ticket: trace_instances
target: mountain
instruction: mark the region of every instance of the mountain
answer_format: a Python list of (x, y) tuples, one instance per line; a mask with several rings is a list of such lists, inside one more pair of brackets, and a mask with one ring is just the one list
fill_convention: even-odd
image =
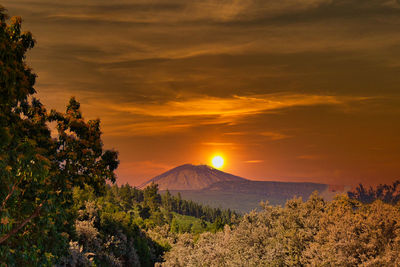
[(186, 164), (170, 170), (160, 175), (155, 177), (143, 184), (138, 187), (140, 188), (144, 188), (148, 185), (154, 182), (159, 185), (159, 190), (199, 190), (204, 189), (216, 183), (221, 182), (234, 182), (247, 181), (246, 179), (230, 174), (221, 171), (206, 165), (198, 165)]
[(195, 165), (187, 164), (175, 168), (151, 179), (138, 188), (144, 188), (152, 183), (157, 183), (161, 192), (168, 189), (172, 194), (176, 194), (180, 193), (183, 198), (214, 207), (227, 208), (242, 212), (248, 212), (259, 207), (260, 201), (267, 201), (273, 205), (284, 205), (288, 199), (295, 197), (302, 197), (305, 201), (314, 191), (318, 191), (325, 199), (331, 200), (332, 196), (343, 191), (338, 187), (318, 183), (296, 182), (256, 181), (250, 180), (240, 177), (218, 170), (206, 165)]

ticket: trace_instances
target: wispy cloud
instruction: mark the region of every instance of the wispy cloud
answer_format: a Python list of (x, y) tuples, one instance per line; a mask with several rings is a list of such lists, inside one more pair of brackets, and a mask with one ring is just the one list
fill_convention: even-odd
[(260, 135), (265, 136), (271, 139), (272, 140), (280, 140), (290, 138), (292, 137), (289, 135), (283, 134), (278, 132), (274, 132), (268, 131), (270, 132), (261, 132)]
[(140, 104), (134, 103), (131, 104), (127, 103), (115, 105), (114, 103), (104, 104), (109, 108), (119, 111), (158, 117), (203, 116), (239, 116), (256, 114), (268, 111), (273, 111), (292, 107), (301, 106), (328, 105), (339, 105), (354, 101), (362, 101), (370, 98), (367, 97), (334, 96), (324, 95), (309, 95), (291, 94), (285, 95), (279, 94), (275, 95), (236, 96), (227, 98), (207, 97), (200, 97), (182, 100), (183, 101), (169, 101), (161, 104), (155, 103)]
[(253, 164), (258, 163), (262, 163), (265, 161), (263, 160), (248, 160), (246, 161), (245, 162), (245, 163), (249, 163)]
[[(237, 96), (222, 98), (210, 97), (206, 96), (195, 98), (184, 99), (180, 101), (176, 100), (162, 103), (124, 103), (102, 102), (100, 105), (96, 100), (96, 105), (101, 106), (102, 111), (105, 115), (103, 121), (107, 127), (108, 120), (113, 121), (115, 118), (115, 114), (131, 114), (131, 121), (118, 125), (113, 125), (111, 130), (104, 129), (108, 134), (117, 135), (136, 135), (157, 134), (180, 131), (193, 127), (210, 124), (234, 124), (243, 117), (265, 113), (278, 112), (281, 110), (303, 106), (328, 105), (338, 106), (370, 99), (366, 97), (330, 96), (323, 95), (274, 94), (269, 95)], [(268, 131), (259, 133), (260, 135), (265, 136), (273, 140), (279, 140), (292, 137), (278, 132)], [(213, 143), (211, 142), (207, 145), (230, 145), (230, 143)]]
[(322, 158), (322, 156), (320, 155), (307, 154), (303, 155), (297, 156), (298, 159), (307, 160), (317, 160)]
[(150, 120), (146, 122), (135, 122), (123, 125), (108, 125), (108, 120), (103, 120), (104, 133), (110, 136), (142, 136), (163, 135), (176, 132), (181, 132), (195, 126), (195, 124), (188, 123), (172, 122), (174, 123), (168, 122), (161, 122), (148, 119)]
[(210, 146), (226, 146), (233, 147), (237, 145), (235, 143), (219, 142), (203, 142), (200, 144)]

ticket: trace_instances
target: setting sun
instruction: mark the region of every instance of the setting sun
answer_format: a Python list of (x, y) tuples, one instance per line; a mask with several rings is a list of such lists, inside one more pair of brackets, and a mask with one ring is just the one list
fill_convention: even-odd
[(212, 158), (212, 163), (213, 167), (217, 168), (221, 168), (224, 164), (224, 159), (220, 156), (216, 156)]

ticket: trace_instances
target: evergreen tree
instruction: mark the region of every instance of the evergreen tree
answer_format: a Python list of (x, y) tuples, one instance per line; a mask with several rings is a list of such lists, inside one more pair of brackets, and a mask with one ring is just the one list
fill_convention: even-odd
[(143, 190), (144, 200), (144, 205), (148, 207), (153, 211), (158, 211), (161, 203), (161, 197), (158, 193), (158, 184), (156, 184), (152, 183), (152, 184), (148, 186)]

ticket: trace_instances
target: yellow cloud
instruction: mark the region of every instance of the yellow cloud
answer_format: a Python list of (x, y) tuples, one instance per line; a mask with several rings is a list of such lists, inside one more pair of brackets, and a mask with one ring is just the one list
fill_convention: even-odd
[(171, 101), (160, 104), (139, 104), (135, 103), (129, 104), (106, 104), (107, 107), (118, 111), (157, 117), (208, 116), (239, 116), (257, 114), (265, 112), (298, 106), (329, 105), (338, 105), (347, 103), (351, 101), (359, 101), (369, 99), (364, 97), (329, 96), (325, 95), (303, 95), (299, 94), (289, 95), (276, 94), (272, 95), (256, 95), (251, 97), (235, 96), (229, 98), (203, 97), (181, 100), (183, 101)]
[[(299, 106), (330, 105), (344, 105), (354, 101), (362, 101), (368, 99), (364, 97), (330, 96), (319, 95), (283, 94), (272, 94), (268, 95), (257, 95), (249, 97), (237, 96), (227, 98), (207, 97), (188, 98), (180, 101), (176, 100), (159, 104), (155, 103), (102, 103), (97, 105), (102, 107), (103, 114), (109, 114), (109, 116), (103, 115), (102, 120), (105, 127), (104, 132), (113, 135), (148, 135), (181, 131), (197, 126), (213, 124), (234, 124), (240, 119), (244, 117), (262, 113), (275, 112), (279, 110)], [(278, 132), (262, 132), (261, 135), (268, 137), (272, 140), (279, 140), (292, 137)], [(122, 113), (133, 115), (131, 120), (122, 124), (115, 125), (115, 116)], [(209, 145), (224, 145), (221, 143), (206, 143)]]
[(204, 142), (201, 144), (209, 146), (235, 146), (237, 145), (233, 143), (217, 142)]
[(245, 161), (245, 163), (262, 163), (265, 161), (263, 160), (247, 160), (249, 161)]

